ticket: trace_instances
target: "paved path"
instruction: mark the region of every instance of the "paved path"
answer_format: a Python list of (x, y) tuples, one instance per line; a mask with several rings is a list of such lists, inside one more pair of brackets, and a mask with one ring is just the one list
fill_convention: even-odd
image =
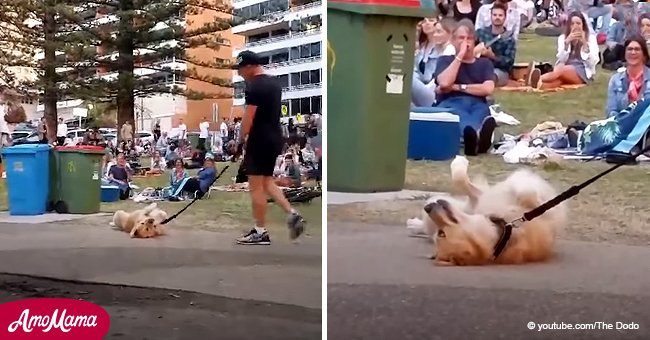
[(127, 234), (104, 227), (77, 225), (37, 224), (32, 225), (0, 224), (0, 272), (43, 276), (84, 281), (186, 290), (225, 297), (256, 300), (321, 309), (321, 238), (304, 238), (300, 244), (293, 244), (277, 235), (273, 246), (236, 246), (233, 241), (236, 235), (203, 231), (189, 231), (171, 230), (169, 236), (155, 239), (130, 239)]
[(296, 306), (227, 298), (198, 293), (150, 288), (141, 288), (95, 284), (83, 284), (0, 274), (0, 303), (38, 297), (61, 297), (73, 299), (81, 299), (95, 303), (105, 308), (111, 317), (110, 328), (106, 340), (144, 340), (159, 339), (172, 340), (221, 339), (257, 340), (261, 339), (294, 340), (321, 340), (321, 310)]
[[(457, 267), (435, 267), (424, 257), (430, 250), (425, 240), (408, 238), (404, 226), (388, 226), (330, 223), (328, 229), (328, 324), (337, 326), (328, 328), (328, 337), (344, 339), (486, 339), (551, 339), (565, 337), (575, 339), (650, 339), (650, 248), (575, 242), (559, 242), (557, 259), (549, 263), (520, 266)], [(639, 329), (624, 331), (614, 329), (531, 331), (526, 327), (530, 321), (540, 323), (587, 323), (600, 322), (611, 323), (616, 329), (616, 322), (639, 323)]]

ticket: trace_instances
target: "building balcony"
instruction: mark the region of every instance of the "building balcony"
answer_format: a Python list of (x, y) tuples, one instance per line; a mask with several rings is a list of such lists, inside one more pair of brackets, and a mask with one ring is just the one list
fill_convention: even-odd
[(249, 43), (246, 44), (243, 48), (233, 49), (233, 57), (236, 57), (242, 50), (249, 50), (259, 54), (265, 52), (281, 49), (286, 49), (291, 47), (309, 44), (322, 41), (321, 27), (317, 28), (312, 30), (288, 34), (269, 38)]
[[(297, 20), (303, 18), (322, 14), (323, 10), (321, 0), (307, 4), (291, 8), (285, 11), (280, 11), (263, 15), (257, 18), (249, 20), (241, 25), (237, 25), (231, 29), (234, 34), (247, 35), (251, 35), (256, 34), (273, 29), (288, 27), (288, 23), (293, 20)], [(234, 2), (235, 7), (245, 7), (253, 4), (256, 2), (248, 2), (243, 6), (238, 6), (238, 2)]]
[[(282, 96), (282, 100), (287, 100), (299, 98), (303, 98), (322, 95), (322, 83), (317, 83), (315, 84), (311, 84), (292, 86), (283, 88)], [(240, 106), (245, 104), (244, 95), (242, 94), (236, 94), (233, 98), (233, 106)]]
[[(321, 69), (322, 67), (321, 56), (316, 56), (318, 57), (313, 57), (297, 59), (292, 60), (283, 62), (269, 64), (264, 66), (268, 74), (275, 75), (281, 75), (306, 71)], [(244, 80), (237, 73), (237, 71), (234, 71), (233, 76), (233, 82), (240, 82)]]

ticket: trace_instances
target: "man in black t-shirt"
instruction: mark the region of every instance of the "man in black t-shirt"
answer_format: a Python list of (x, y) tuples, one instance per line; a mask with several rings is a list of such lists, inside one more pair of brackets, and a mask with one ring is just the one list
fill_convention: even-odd
[(270, 238), (265, 226), (266, 221), (267, 197), (271, 196), (275, 202), (282, 207), (289, 216), (287, 222), (292, 240), (301, 235), (304, 229), (304, 220), (290, 204), (282, 191), (275, 183), (273, 176), (276, 160), (282, 151), (283, 139), (280, 126), (282, 90), (281, 85), (275, 77), (264, 73), (261, 60), (256, 53), (249, 51), (244, 51), (239, 54), (235, 67), (242, 78), (246, 81), (245, 102), (245, 111), (238, 142), (245, 145), (243, 165), (247, 174), (252, 201), (252, 210), (256, 225), (252, 230), (236, 241), (240, 244), (249, 244), (266, 245), (270, 244)]

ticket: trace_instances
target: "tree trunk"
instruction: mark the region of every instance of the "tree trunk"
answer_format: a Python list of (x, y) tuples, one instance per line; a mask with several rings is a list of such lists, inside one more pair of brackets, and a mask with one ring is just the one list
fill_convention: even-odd
[(56, 46), (54, 40), (56, 35), (57, 27), (55, 16), (55, 9), (52, 1), (48, 1), (43, 22), (45, 42), (44, 47), (44, 77), (45, 81), (44, 92), (44, 116), (46, 120), (47, 134), (48, 141), (52, 143), (56, 140), (57, 118), (57, 95), (58, 91), (57, 86), (56, 61)]
[(117, 118), (118, 140), (122, 141), (121, 128), (124, 123), (128, 121), (135, 127), (134, 116), (134, 84), (133, 80), (134, 64), (134, 25), (133, 18), (134, 0), (120, 0), (119, 10), (120, 14), (119, 31), (117, 41), (119, 55), (118, 58), (118, 78), (119, 88), (117, 96)]

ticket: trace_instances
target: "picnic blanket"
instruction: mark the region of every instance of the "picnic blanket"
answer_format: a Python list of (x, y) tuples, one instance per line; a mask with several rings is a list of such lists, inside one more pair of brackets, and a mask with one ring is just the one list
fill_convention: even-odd
[(632, 103), (626, 108), (610, 118), (593, 122), (586, 127), (579, 139), (578, 145), (578, 149), (582, 154), (589, 155), (596, 155), (608, 152), (630, 153), (634, 147), (639, 144), (650, 126), (650, 100), (642, 100)]

